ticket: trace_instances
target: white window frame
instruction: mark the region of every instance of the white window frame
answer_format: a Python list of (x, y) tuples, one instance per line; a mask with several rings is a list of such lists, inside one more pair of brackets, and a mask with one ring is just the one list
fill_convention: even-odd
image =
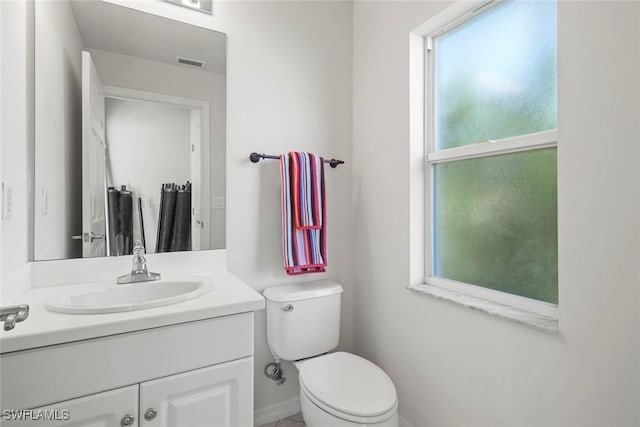
[(432, 236), (433, 212), (431, 202), (433, 191), (433, 171), (436, 164), (467, 159), (487, 157), (503, 154), (558, 147), (558, 129), (440, 150), (435, 149), (434, 111), (435, 107), (433, 84), (433, 38), (458, 26), (499, 3), (502, 0), (482, 1), (459, 1), (414, 30), (410, 35), (410, 91), (411, 201), (411, 289), (454, 301), (495, 314), (532, 324), (550, 331), (557, 331), (558, 305), (474, 285), (434, 276), (432, 272), (433, 262), (433, 245)]

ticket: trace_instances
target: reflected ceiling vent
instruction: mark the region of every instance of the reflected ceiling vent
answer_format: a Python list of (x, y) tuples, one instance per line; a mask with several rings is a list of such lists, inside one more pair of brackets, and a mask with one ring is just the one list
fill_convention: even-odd
[(210, 14), (212, 14), (212, 6), (213, 0), (164, 0), (164, 1), (177, 4), (191, 9)]
[(193, 59), (181, 57), (177, 56), (176, 59), (177, 63), (181, 65), (187, 66), (200, 69), (204, 69), (206, 62), (204, 61)]

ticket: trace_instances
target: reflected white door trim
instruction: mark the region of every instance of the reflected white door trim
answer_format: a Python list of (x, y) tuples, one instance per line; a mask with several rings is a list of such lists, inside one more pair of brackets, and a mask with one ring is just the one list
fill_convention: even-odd
[(112, 98), (126, 100), (134, 100), (156, 102), (186, 107), (192, 109), (198, 109), (202, 110), (209, 109), (209, 102), (207, 101), (158, 93), (109, 85), (103, 85), (104, 96)]
[[(211, 151), (210, 134), (210, 102), (201, 100), (114, 86), (104, 85), (102, 87), (105, 97), (123, 100), (130, 100), (162, 103), (186, 108), (191, 110), (191, 172), (192, 194), (192, 250), (198, 250), (209, 247), (210, 225), (210, 169), (205, 162), (209, 160)], [(194, 131), (199, 122), (200, 132)]]

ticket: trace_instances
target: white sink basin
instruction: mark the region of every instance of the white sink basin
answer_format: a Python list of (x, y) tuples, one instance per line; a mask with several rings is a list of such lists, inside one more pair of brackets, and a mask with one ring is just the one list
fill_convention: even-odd
[(51, 297), (45, 305), (46, 309), (54, 312), (74, 314), (96, 314), (122, 312), (146, 309), (173, 304), (199, 297), (209, 292), (213, 287), (210, 279), (198, 278), (188, 278), (190, 279), (168, 280), (164, 279), (157, 281), (135, 283), (123, 285), (110, 285), (101, 289), (68, 291)]

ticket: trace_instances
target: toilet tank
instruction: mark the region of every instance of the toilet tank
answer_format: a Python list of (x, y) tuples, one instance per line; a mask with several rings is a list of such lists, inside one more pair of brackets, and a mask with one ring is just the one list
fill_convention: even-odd
[(267, 338), (272, 354), (280, 359), (289, 361), (302, 359), (325, 353), (338, 346), (340, 331), (340, 307), (342, 288), (341, 284), (328, 280), (318, 281), (270, 287), (263, 292), (266, 301), (267, 323)]

